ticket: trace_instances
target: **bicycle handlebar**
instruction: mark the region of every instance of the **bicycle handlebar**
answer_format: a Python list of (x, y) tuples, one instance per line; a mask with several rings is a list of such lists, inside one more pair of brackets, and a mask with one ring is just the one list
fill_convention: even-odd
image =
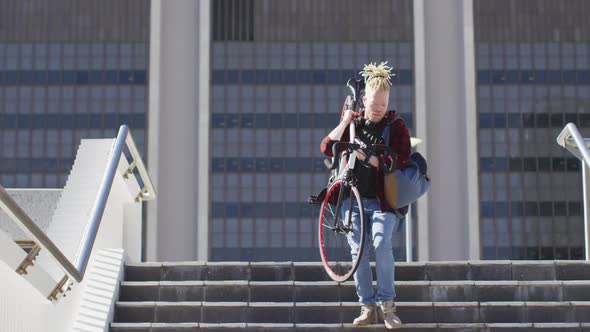
[(329, 170), (333, 170), (337, 168), (338, 164), (338, 158), (335, 157), (338, 156), (338, 152), (342, 147), (347, 151), (351, 152), (355, 150), (360, 149), (364, 151), (371, 152), (376, 155), (383, 153), (387, 153), (389, 156), (393, 155), (393, 150), (388, 145), (382, 144), (374, 144), (370, 146), (366, 147), (362, 146), (358, 143), (340, 142), (336, 142), (332, 147), (332, 151), (334, 158), (335, 162), (331, 162), (328, 158), (324, 160), (324, 164)]

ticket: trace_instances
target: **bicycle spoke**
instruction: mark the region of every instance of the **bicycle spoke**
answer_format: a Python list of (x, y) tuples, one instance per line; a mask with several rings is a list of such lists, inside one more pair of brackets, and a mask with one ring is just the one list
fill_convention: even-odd
[(330, 229), (328, 230), (332, 230), (335, 228), (332, 226), (328, 225), (324, 223), (323, 224), (322, 223), (323, 227)]
[(333, 205), (329, 204), (328, 203), (327, 211), (328, 211), (334, 220), (335, 217), (335, 213)]

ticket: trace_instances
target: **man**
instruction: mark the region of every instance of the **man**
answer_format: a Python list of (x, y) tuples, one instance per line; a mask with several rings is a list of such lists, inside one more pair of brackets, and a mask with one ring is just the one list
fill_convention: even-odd
[[(367, 155), (358, 150), (358, 160), (365, 161), (372, 166), (355, 163), (355, 173), (359, 178), (358, 188), (362, 198), (367, 220), (367, 233), (372, 236), (365, 244), (373, 247), (376, 259), (377, 289), (373, 289), (372, 283), (373, 277), (369, 260), (369, 249), (365, 248), (358, 268), (354, 275), (355, 285), (361, 308), (361, 315), (352, 321), (354, 325), (366, 325), (378, 322), (378, 318), (383, 318), (386, 328), (393, 329), (401, 327), (402, 322), (396, 314), (394, 299), (395, 295), (394, 280), (394, 260), (392, 248), (392, 235), (397, 216), (393, 207), (389, 206), (384, 196), (384, 174), (382, 165), (392, 161), (382, 156)], [(355, 117), (356, 137), (368, 145), (388, 143), (395, 153), (395, 165), (400, 170), (406, 168), (410, 161), (411, 146), (409, 132), (403, 120), (395, 115), (396, 111), (388, 111), (391, 69), (385, 62), (379, 65), (373, 64), (366, 65), (361, 73), (365, 79), (365, 93), (363, 97), (364, 111), (357, 114), (348, 110), (339, 125), (324, 138), (321, 145), (322, 152), (331, 157), (334, 142), (349, 140), (348, 126)], [(347, 239), (354, 259), (358, 253), (359, 233), (353, 231)], [(354, 206), (352, 218), (357, 230), (360, 221), (358, 206)], [(346, 215), (349, 210), (348, 199), (342, 209)]]

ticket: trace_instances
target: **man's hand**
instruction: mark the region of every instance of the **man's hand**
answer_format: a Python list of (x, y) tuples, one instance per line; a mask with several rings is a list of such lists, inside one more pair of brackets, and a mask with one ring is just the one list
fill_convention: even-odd
[[(358, 113), (356, 113), (350, 110), (346, 110), (341, 122), (339, 123), (337, 127), (332, 130), (328, 135), (327, 138), (332, 141), (339, 141), (352, 120), (358, 116)], [(328, 146), (325, 143), (324, 146)]]
[[(374, 167), (377, 168), (379, 167), (379, 159), (375, 155), (371, 155), (369, 158), (368, 162)], [(367, 155), (365, 154), (363, 150), (359, 149), (356, 150), (357, 154), (357, 158), (362, 161), (364, 161), (367, 159)]]
[(355, 118), (358, 117), (359, 113), (353, 111), (349, 109), (350, 110), (346, 110), (345, 114), (342, 121), (344, 123), (347, 125)]

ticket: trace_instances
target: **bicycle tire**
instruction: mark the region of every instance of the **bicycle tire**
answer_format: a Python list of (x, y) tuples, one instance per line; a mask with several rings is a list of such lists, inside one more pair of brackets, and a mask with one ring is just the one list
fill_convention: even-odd
[[(358, 254), (354, 260), (352, 260), (346, 234), (333, 229), (335, 219), (338, 218), (336, 224), (341, 226), (345, 222), (343, 213), (336, 213), (339, 194), (343, 188), (343, 184), (342, 180), (336, 180), (328, 189), (325, 197), (321, 205), (318, 226), (318, 237), (320, 254), (324, 268), (326, 272), (332, 280), (339, 282), (343, 282), (349, 279), (357, 269), (362, 257), (366, 232), (364, 210), (361, 198), (357, 188), (353, 186), (348, 186), (344, 187), (345, 191), (348, 187), (351, 194), (347, 197), (340, 200), (348, 199), (356, 202), (359, 206), (360, 228), (360, 237)], [(353, 204), (349, 204), (349, 209), (352, 209)]]

